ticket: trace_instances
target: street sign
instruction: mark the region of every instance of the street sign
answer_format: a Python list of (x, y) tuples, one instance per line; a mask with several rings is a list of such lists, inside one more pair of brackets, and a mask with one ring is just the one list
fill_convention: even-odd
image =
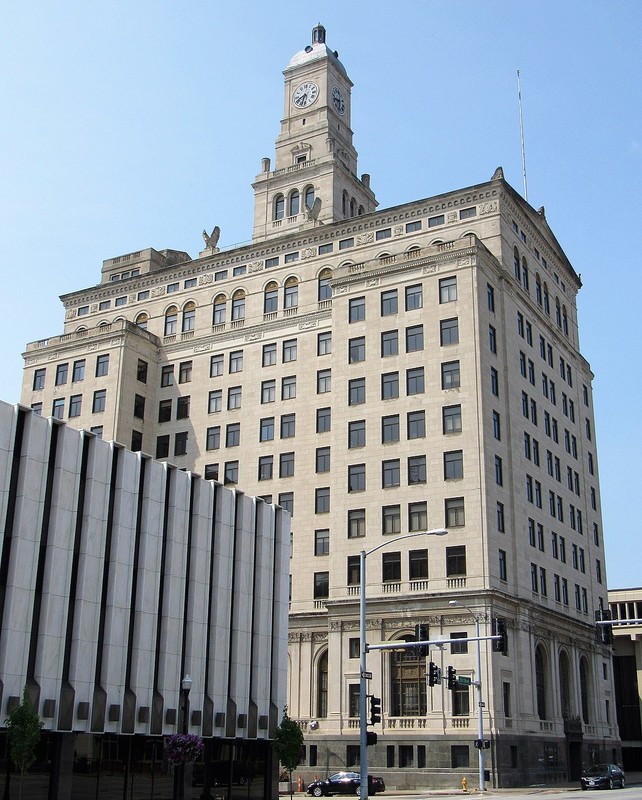
[(367, 679), (372, 679), (372, 672), (370, 671), (362, 671), (361, 673), (361, 677)]
[(470, 686), (472, 682), (471, 678), (467, 676), (458, 676), (457, 678), (457, 682), (459, 685), (466, 686)]

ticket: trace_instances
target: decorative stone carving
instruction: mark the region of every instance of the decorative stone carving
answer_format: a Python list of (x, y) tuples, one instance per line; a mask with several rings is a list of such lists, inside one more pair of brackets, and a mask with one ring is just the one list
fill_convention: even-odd
[(480, 215), (492, 213), (497, 211), (497, 200), (481, 203), (479, 206), (479, 211)]
[(402, 225), (397, 225), (393, 227), (393, 234), (395, 237), (400, 236), (404, 234), (404, 226)]
[(446, 222), (449, 223), (453, 223), (457, 221), (457, 213), (455, 212), (448, 212), (446, 216)]
[(75, 309), (68, 309), (65, 315), (65, 319), (71, 319), (75, 317), (77, 313)]
[(128, 302), (131, 303), (135, 302), (137, 298), (136, 294), (130, 294), (128, 298)]
[(300, 323), (299, 328), (299, 330), (306, 330), (313, 329), (317, 327), (317, 321), (315, 320), (311, 320), (304, 322)]
[(348, 286), (343, 285), (341, 286), (334, 286), (333, 289), (333, 296), (335, 295), (346, 294), (348, 291)]
[(374, 287), (379, 285), (380, 283), (380, 278), (378, 277), (374, 277), (366, 280), (366, 286), (369, 287)]
[(165, 293), (165, 286), (160, 286), (152, 288), (151, 293), (152, 297), (159, 297), (164, 295)]
[(210, 343), (202, 343), (204, 344), (199, 344), (194, 346), (194, 353), (206, 352), (212, 349), (212, 344)]
[(99, 345), (98, 344), (97, 342), (90, 342), (87, 348), (89, 350), (87, 351), (92, 351), (97, 350)]
[(245, 337), (246, 342), (258, 341), (263, 339), (263, 331), (255, 331), (257, 332), (248, 333)]
[(304, 259), (310, 258), (315, 256), (317, 251), (313, 248), (304, 248), (301, 252), (301, 258)]
[(260, 260), (255, 260), (257, 261), (249, 262), (247, 266), (248, 272), (252, 273), (259, 271), (263, 269), (263, 262)]
[(374, 232), (364, 232), (366, 233), (359, 234), (356, 238), (356, 242), (357, 246), (362, 245), (368, 244), (374, 242), (375, 238), (374, 236)]
[(213, 282), (213, 275), (211, 274), (204, 274), (199, 277), (199, 285), (204, 285), (209, 284)]
[(92, 304), (91, 305), (90, 309), (91, 313), (96, 313), (99, 309), (98, 304), (94, 304), (96, 303)]
[(437, 267), (436, 263), (426, 264), (422, 269), (422, 273), (425, 274), (432, 274), (436, 272), (437, 271)]
[(471, 259), (468, 255), (467, 257), (462, 257), (457, 260), (457, 266), (459, 267), (470, 266), (471, 264)]

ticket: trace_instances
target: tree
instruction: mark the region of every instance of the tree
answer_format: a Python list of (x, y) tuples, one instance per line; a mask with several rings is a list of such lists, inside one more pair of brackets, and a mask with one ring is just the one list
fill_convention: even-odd
[(284, 711), (282, 720), (276, 731), (274, 742), (274, 749), (282, 766), (289, 772), (290, 794), (291, 799), (293, 794), (292, 781), (292, 772), (298, 767), (301, 762), (301, 753), (304, 739), (303, 734), (298, 724), (287, 715), (287, 706)]
[(43, 724), (38, 715), (32, 706), (25, 686), (22, 702), (10, 713), (5, 722), (8, 731), (10, 756), (16, 768), (20, 773), (19, 798), (21, 798), (24, 774), (35, 761), (37, 747), (40, 740)]

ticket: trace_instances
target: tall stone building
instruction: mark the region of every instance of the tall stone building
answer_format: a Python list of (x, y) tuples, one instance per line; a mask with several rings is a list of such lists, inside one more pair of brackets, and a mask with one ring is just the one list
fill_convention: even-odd
[[(473, 687), (426, 687), (424, 661), (407, 651), (368, 654), (369, 691), (384, 700), (378, 745), (370, 749), (371, 771), (385, 771), (389, 785), (449, 784), (476, 769), (477, 703), (474, 682), (481, 678), (487, 768), (496, 786), (576, 777), (583, 763), (619, 755), (610, 650), (595, 645), (594, 611), (607, 602), (590, 366), (580, 353), (576, 299), (582, 283), (547, 223), (543, 207), (536, 211), (505, 181), (501, 167), (485, 182), (380, 211), (367, 174), (359, 177), (351, 127), (352, 83), (318, 25), (308, 46), (294, 56), (284, 71), (284, 108), (274, 164), (266, 157), (256, 181), (252, 243), (219, 250), (219, 229), (204, 235), (206, 247), (196, 259), (181, 251), (147, 249), (106, 260), (99, 284), (64, 296), (65, 332), (27, 345), (22, 400), (33, 408), (286, 507), (292, 515), (290, 632), (288, 709), (306, 731), (304, 778), (358, 763), (359, 552), (386, 543), (368, 562), (368, 643), (413, 639), (416, 624), (428, 624), (430, 639), (474, 636), (476, 617), (485, 636), (494, 617), (506, 618), (509, 645), (505, 655), (481, 643), (481, 675), (476, 674), (476, 644), (464, 642), (431, 651), (430, 660), (473, 679)], [(395, 539), (399, 535), (445, 526), (448, 536)]]

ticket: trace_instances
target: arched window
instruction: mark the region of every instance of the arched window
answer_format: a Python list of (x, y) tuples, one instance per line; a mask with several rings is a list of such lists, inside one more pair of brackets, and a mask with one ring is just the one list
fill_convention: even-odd
[(239, 321), (245, 319), (245, 293), (241, 290), (237, 290), (232, 297), (232, 321)]
[(540, 277), (538, 272), (536, 275), (536, 301), (541, 308), (543, 302), (542, 297), (542, 286)]
[(288, 216), (292, 217), (298, 215), (299, 211), (300, 203), (300, 195), (298, 190), (293, 190), (289, 196), (288, 209)]
[(331, 285), (332, 273), (330, 269), (324, 269), (320, 274), (318, 280), (318, 300), (321, 301), (330, 300), (332, 297), (332, 290)]
[(148, 318), (147, 313), (143, 312), (136, 317), (135, 322), (136, 325), (144, 330), (147, 330)]
[(527, 262), (526, 258), (522, 258), (522, 283), (525, 290), (529, 292), (529, 274), (528, 269)]
[(352, 217), (356, 216), (356, 202), (354, 197), (350, 201), (350, 217)]
[(195, 302), (191, 301), (185, 304), (183, 311), (182, 328), (182, 332), (194, 331), (195, 327), (195, 323), (196, 307)]
[(546, 314), (550, 316), (550, 303), (548, 287), (546, 282), (544, 282), (543, 287), (543, 292), (544, 310)]
[(364, 206), (360, 205), (358, 211), (358, 215), (360, 216), (364, 214), (365, 212)]
[(582, 716), (583, 722), (588, 725), (590, 721), (589, 704), (589, 668), (586, 658), (582, 657), (580, 660), (579, 672), (580, 682), (580, 696)]
[(174, 306), (170, 306), (167, 310), (165, 314), (164, 336), (174, 335), (177, 333), (178, 308)]
[(536, 708), (539, 719), (543, 720), (547, 719), (546, 698), (546, 670), (547, 662), (545, 653), (541, 645), (537, 645), (535, 653), (535, 667), (536, 689)]
[(326, 650), (318, 660), (317, 669), (317, 708), (316, 712), (318, 717), (323, 718), (327, 718), (328, 708), (328, 655)]
[(285, 205), (285, 197), (281, 194), (277, 194), (274, 199), (274, 220), (279, 220), (283, 219), (284, 215)]
[(284, 306), (286, 309), (293, 308), (298, 306), (298, 280), (293, 277), (286, 279), (284, 295)]
[(307, 186), (304, 192), (304, 201), (306, 209), (311, 209), (314, 203), (315, 197), (315, 191), (313, 186)]
[(276, 282), (271, 282), (265, 287), (264, 294), (264, 314), (276, 313), (278, 309), (278, 286)]
[(514, 251), (514, 271), (515, 277), (518, 282), (521, 282), (521, 277), (520, 258), (518, 249), (515, 246)]
[(568, 322), (567, 311), (565, 305), (563, 305), (562, 308), (562, 327), (564, 334), (568, 336)]
[(563, 327), (562, 326), (561, 308), (560, 303), (558, 298), (557, 297), (555, 302), (556, 312), (556, 323), (559, 328)]
[(561, 651), (559, 661), (559, 672), (560, 694), (562, 717), (566, 720), (572, 716), (571, 699), (571, 688), (570, 665), (567, 652)]
[(344, 216), (348, 216), (348, 205), (349, 201), (347, 191), (344, 190), (342, 196), (342, 212)]
[[(390, 658), (391, 702), (390, 700), (391, 716), (399, 717), (410, 716), (426, 716), (426, 688), (425, 659), (417, 657), (413, 648), (399, 651), (392, 651)], [(405, 636), (403, 641), (414, 641), (414, 636)]]
[(224, 295), (220, 295), (215, 298), (213, 306), (213, 317), (212, 324), (215, 325), (224, 324), (226, 321), (226, 299)]

